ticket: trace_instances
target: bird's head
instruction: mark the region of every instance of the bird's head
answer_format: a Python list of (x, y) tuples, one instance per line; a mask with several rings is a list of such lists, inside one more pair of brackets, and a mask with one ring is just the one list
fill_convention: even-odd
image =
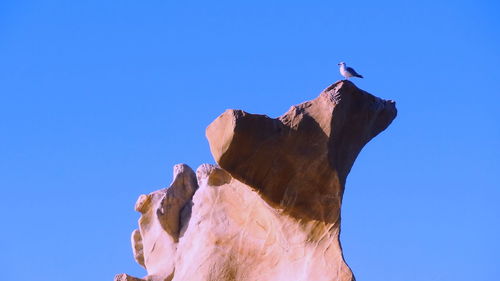
[(344, 66), (347, 64), (344, 62), (339, 62), (338, 65), (340, 66)]

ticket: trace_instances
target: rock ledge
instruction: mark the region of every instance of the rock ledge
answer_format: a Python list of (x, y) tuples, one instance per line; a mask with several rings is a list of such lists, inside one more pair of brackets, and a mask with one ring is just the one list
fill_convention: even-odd
[(394, 102), (380, 99), (358, 88), (350, 81), (339, 81), (327, 88), (315, 99), (290, 108), (288, 112), (276, 119), (237, 110), (228, 110), (209, 125), (206, 132), (212, 154), (219, 166), (203, 164), (195, 172), (185, 164), (174, 166), (174, 179), (170, 187), (139, 197), (136, 208), (141, 214), (139, 229), (132, 232), (132, 246), (135, 260), (147, 269), (148, 275), (142, 279), (123, 274), (116, 275), (115, 281), (175, 281), (284, 280), (322, 280), (351, 281), (356, 279), (344, 260), (339, 240), (340, 226), (340, 211), (346, 178), (357, 156), (365, 144), (389, 126), (397, 112)]

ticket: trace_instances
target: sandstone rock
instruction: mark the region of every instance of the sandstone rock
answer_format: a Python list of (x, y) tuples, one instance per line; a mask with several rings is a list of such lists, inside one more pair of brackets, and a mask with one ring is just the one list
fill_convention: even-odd
[[(186, 165), (175, 165), (174, 180), (170, 187), (139, 197), (135, 209), (143, 214), (139, 221), (139, 230), (134, 231), (132, 237), (133, 250), (136, 261), (145, 267), (148, 273), (144, 280), (153, 281), (175, 281), (284, 280), (322, 280), (353, 281), (354, 276), (344, 260), (339, 240), (340, 226), (340, 210), (346, 178), (359, 152), (368, 141), (386, 128), (396, 116), (395, 104), (375, 97), (359, 89), (352, 82), (342, 81), (331, 85), (315, 99), (293, 107), (281, 117), (274, 119), (237, 110), (228, 110), (206, 128), (212, 154), (220, 166), (202, 164), (195, 173)], [(125, 275), (116, 275), (121, 278), (135, 278)]]
[(126, 274), (117, 274), (114, 279), (114, 281), (146, 281), (143, 279), (137, 278)]
[(174, 165), (174, 179), (169, 188), (156, 191), (147, 195), (141, 195), (137, 201), (135, 209), (142, 214), (139, 220), (139, 230), (134, 230), (132, 237), (132, 247), (136, 261), (147, 269), (148, 273), (148, 280), (171, 280), (174, 272), (175, 260), (169, 257), (175, 253), (175, 244), (178, 240), (180, 235), (180, 230), (187, 221), (183, 220), (181, 214), (183, 210), (191, 207), (190, 202), (192, 197), (198, 186), (195, 174), (191, 168), (184, 164)]
[(145, 268), (143, 246), (142, 241), (142, 237), (140, 231), (137, 229), (132, 232), (131, 239), (133, 252), (134, 258), (138, 264)]
[(359, 89), (353, 83), (344, 81), (330, 86), (314, 100), (296, 106), (292, 106), (289, 111), (276, 120), (263, 115), (249, 114), (240, 110), (228, 110), (214, 121), (206, 130), (212, 152), (218, 164), (235, 178), (258, 190), (266, 201), (275, 207), (282, 208), (296, 218), (335, 223), (339, 217), (340, 205), (346, 177), (362, 147), (372, 138), (386, 128), (396, 116), (395, 104), (375, 97)]

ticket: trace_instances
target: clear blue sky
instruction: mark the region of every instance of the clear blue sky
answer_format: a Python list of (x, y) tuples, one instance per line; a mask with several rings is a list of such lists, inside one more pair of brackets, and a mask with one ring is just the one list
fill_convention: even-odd
[(316, 97), (320, 91), (340, 78), (336, 64), (342, 59), (366, 77), (355, 81), (358, 86), (380, 97), (397, 100), (399, 115), (392, 125), (363, 149), (348, 179), (344, 201), (342, 239), (346, 260), (360, 281), (494, 281), (500, 276), (500, 29), (500, 5), (498, 1), (166, 1), (69, 1), (0, 1), (0, 175), (2, 227), (0, 233), (0, 272), (2, 280), (31, 281), (63, 281), (112, 280), (115, 273), (146, 274), (133, 260), (129, 237), (139, 216), (132, 208), (138, 196), (169, 185), (172, 165), (183, 162), (194, 168), (203, 163), (213, 163), (204, 134), (205, 127), (228, 107), (277, 117), (294, 104)]

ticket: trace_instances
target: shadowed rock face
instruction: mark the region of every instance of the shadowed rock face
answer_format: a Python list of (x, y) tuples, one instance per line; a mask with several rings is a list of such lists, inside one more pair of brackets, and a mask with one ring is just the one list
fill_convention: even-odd
[(343, 81), (330, 86), (315, 99), (296, 106), (292, 106), (289, 111), (275, 120), (263, 115), (250, 114), (240, 110), (228, 110), (214, 121), (207, 129), (207, 135), (212, 153), (218, 164), (236, 179), (258, 190), (265, 200), (274, 207), (281, 208), (298, 219), (318, 220), (328, 223), (334, 223), (338, 220), (345, 180), (359, 152), (367, 142), (387, 127), (396, 116), (395, 104), (375, 97), (359, 89), (350, 82)]
[(195, 173), (186, 165), (175, 165), (174, 180), (170, 187), (139, 197), (136, 208), (141, 214), (139, 229), (132, 233), (133, 252), (137, 262), (146, 268), (148, 275), (141, 280), (121, 273), (114, 280), (125, 281), (149, 280), (153, 281), (188, 280), (198, 281), (261, 280), (279, 281), (298, 280), (351, 281), (355, 278), (344, 260), (339, 240), (340, 226), (340, 210), (346, 178), (359, 152), (368, 141), (386, 128), (396, 116), (395, 104), (375, 97), (347, 81), (340, 81), (327, 88), (315, 99), (291, 108), (287, 113), (276, 119), (261, 115), (250, 114), (240, 110), (228, 110), (209, 125), (206, 132), (212, 154), (220, 167), (203, 163)]

